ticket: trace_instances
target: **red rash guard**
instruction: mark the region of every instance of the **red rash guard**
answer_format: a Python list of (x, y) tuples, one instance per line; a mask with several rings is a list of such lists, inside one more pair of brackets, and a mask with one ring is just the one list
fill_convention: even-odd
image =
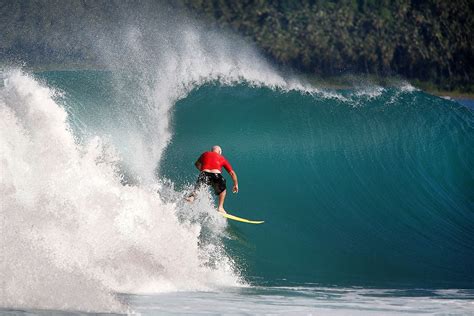
[(216, 169), (220, 171), (221, 171), (222, 167), (224, 167), (229, 173), (233, 170), (232, 167), (226, 159), (221, 155), (215, 152), (205, 152), (200, 156), (199, 161), (201, 164), (201, 171), (205, 169), (210, 169), (208, 170)]

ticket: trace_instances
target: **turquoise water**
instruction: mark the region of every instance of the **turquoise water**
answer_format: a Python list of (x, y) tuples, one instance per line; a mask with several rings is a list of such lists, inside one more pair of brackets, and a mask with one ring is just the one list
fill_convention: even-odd
[[(7, 176), (2, 181), (7, 203), (5, 232), (6, 266), (15, 278), (4, 278), (9, 290), (1, 306), (3, 314), (67, 314), (73, 311), (138, 312), (149, 316), (157, 313), (320, 314), (470, 314), (473, 305), (474, 219), (474, 113), (468, 107), (424, 93), (406, 85), (387, 88), (372, 86), (337, 91), (272, 88), (243, 80), (222, 83), (220, 79), (200, 83), (176, 97), (167, 111), (158, 110), (140, 80), (122, 73), (86, 71), (36, 73), (32, 75), (6, 72), (2, 93), (2, 141), (7, 149), (2, 155)], [(215, 212), (213, 197), (204, 190), (194, 204), (182, 202), (198, 176), (193, 163), (202, 152), (219, 143), (239, 176), (240, 193), (227, 195), (226, 210), (241, 217), (266, 220), (262, 226), (226, 221)], [(36, 278), (22, 279), (33, 271)], [(63, 288), (61, 296), (53, 295)]]
[(461, 104), (471, 109), (474, 109), (474, 100), (472, 99), (457, 99), (456, 101)]
[[(455, 103), (417, 91), (404, 91), (394, 88), (384, 90), (375, 96), (369, 91), (341, 91), (345, 100), (245, 86), (224, 87), (217, 84), (200, 87), (175, 105), (172, 116), (173, 138), (165, 153), (158, 176), (171, 179), (179, 187), (195, 182), (196, 172), (193, 163), (201, 153), (214, 144), (220, 144), (239, 175), (240, 193), (228, 197), (226, 207), (230, 212), (244, 217), (266, 220), (266, 225), (254, 226), (231, 223), (230, 229), (239, 237), (226, 242), (229, 250), (244, 265), (246, 277), (258, 283), (275, 284), (316, 282), (326, 284), (424, 287), (471, 287), (474, 282), (471, 265), (474, 260), (473, 170), (474, 138), (472, 111)], [(84, 72), (81, 77), (71, 73), (46, 75), (51, 82), (61, 81), (75, 99), (83, 105), (103, 100), (105, 106), (92, 108), (70, 108), (73, 114), (84, 116), (89, 126), (98, 127), (115, 115), (117, 104), (107, 107), (105, 101), (113, 98), (106, 74)], [(83, 98), (83, 90), (89, 91)]]
[(225, 207), (233, 213), (246, 218), (264, 219), (266, 223), (260, 227), (231, 223), (243, 240), (229, 241), (227, 245), (230, 251), (241, 259), (247, 275), (258, 283), (277, 284), (288, 282), (314, 282), (327, 284), (426, 287), (471, 287), (474, 282), (472, 271), (474, 259), (473, 166), (474, 140), (472, 111), (455, 103), (416, 91), (385, 90), (376, 97), (360, 95), (355, 91), (341, 92), (349, 100), (343, 101), (292, 92), (288, 93), (242, 86), (233, 87), (205, 86), (194, 92), (176, 105), (173, 120), (174, 135), (162, 165), (162, 174), (179, 184), (193, 182), (196, 175), (193, 163), (200, 153), (214, 144), (220, 144), (239, 176), (240, 193), (229, 197)]
[[(240, 194), (227, 196), (226, 208), (232, 213), (246, 218), (265, 219), (265, 225), (253, 226), (231, 222), (228, 230), (233, 237), (225, 241), (227, 250), (243, 269), (245, 278), (257, 284), (274, 285), (306, 283), (390, 287), (471, 287), (474, 282), (472, 271), (474, 236), (473, 192), (474, 186), (474, 138), (472, 110), (452, 102), (417, 91), (396, 88), (340, 91), (339, 98), (250, 87), (244, 84), (229, 87), (212, 84), (199, 87), (173, 107), (171, 121), (173, 136), (161, 162), (157, 178), (169, 178), (179, 190), (195, 181), (196, 173), (193, 163), (201, 153), (214, 144), (220, 144), (239, 176)], [(92, 130), (106, 125), (111, 117), (121, 117), (120, 102), (106, 103), (113, 98), (108, 74), (84, 72), (79, 76), (74, 73), (45, 74), (48, 81), (68, 91), (71, 99), (83, 105), (69, 110)], [(98, 100), (104, 103), (99, 107), (85, 107)]]

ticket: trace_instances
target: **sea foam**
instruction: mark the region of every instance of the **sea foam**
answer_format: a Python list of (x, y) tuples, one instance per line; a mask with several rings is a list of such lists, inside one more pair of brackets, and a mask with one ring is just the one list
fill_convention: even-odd
[[(152, 292), (199, 289), (203, 290), (220, 286), (239, 285), (240, 281), (231, 261), (217, 244), (202, 250), (197, 244), (201, 228), (199, 223), (180, 223), (176, 215), (178, 208), (173, 202), (164, 203), (155, 186), (123, 186), (116, 164), (119, 159), (116, 152), (96, 137), (81, 145), (77, 144), (67, 122), (67, 113), (55, 100), (54, 91), (17, 69), (4, 74), (4, 85), (0, 91), (0, 159), (2, 176), (0, 181), (2, 226), (1, 243), (3, 267), (0, 272), (3, 289), (1, 306), (77, 310), (122, 310), (122, 306), (114, 296), (115, 292)], [(209, 256), (218, 257), (220, 263), (211, 267), (207, 264)], [(208, 202), (204, 207), (212, 209)]]

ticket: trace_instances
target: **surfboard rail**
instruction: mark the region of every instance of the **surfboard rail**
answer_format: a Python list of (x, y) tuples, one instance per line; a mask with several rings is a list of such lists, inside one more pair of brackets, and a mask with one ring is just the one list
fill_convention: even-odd
[(226, 218), (237, 221), (250, 224), (260, 224), (264, 223), (264, 221), (250, 220), (233, 215), (232, 215), (228, 213), (224, 214), (225, 213), (219, 213)]

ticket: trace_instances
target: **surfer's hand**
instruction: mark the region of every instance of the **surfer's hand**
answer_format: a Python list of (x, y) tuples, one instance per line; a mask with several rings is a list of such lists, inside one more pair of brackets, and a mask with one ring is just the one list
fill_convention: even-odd
[(234, 184), (232, 192), (234, 193), (238, 193), (238, 185), (236, 184)]

